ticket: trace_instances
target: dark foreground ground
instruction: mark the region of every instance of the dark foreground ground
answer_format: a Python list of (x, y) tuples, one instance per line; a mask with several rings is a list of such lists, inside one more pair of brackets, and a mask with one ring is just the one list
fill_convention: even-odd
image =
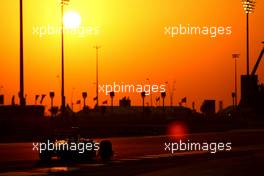
[(217, 152), (215, 155), (207, 152), (189, 152), (177, 153), (172, 155), (168, 151), (164, 151), (164, 142), (170, 142), (174, 140), (168, 136), (117, 138), (109, 138), (113, 143), (113, 147), (115, 151), (115, 155), (112, 161), (105, 163), (99, 161), (95, 161), (91, 163), (81, 163), (63, 164), (55, 161), (48, 164), (42, 164), (38, 162), (37, 153), (32, 151), (32, 143), (12, 143), (0, 144), (0, 176), (25, 175), (114, 175), (181, 175), (190, 176), (188, 175), (202, 176), (206, 175), (213, 176), (220, 176), (263, 175), (264, 147), (264, 130), (258, 130), (252, 129), (250, 130), (240, 130), (215, 133), (203, 133), (188, 135), (186, 138), (192, 141), (209, 142), (232, 142), (232, 150), (228, 152)]

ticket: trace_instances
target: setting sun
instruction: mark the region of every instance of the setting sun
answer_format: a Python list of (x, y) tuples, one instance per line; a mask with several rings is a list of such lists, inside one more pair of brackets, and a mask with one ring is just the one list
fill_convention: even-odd
[(80, 15), (76, 12), (69, 12), (65, 13), (63, 21), (64, 21), (64, 24), (66, 28), (75, 28), (79, 27), (81, 23), (81, 19)]

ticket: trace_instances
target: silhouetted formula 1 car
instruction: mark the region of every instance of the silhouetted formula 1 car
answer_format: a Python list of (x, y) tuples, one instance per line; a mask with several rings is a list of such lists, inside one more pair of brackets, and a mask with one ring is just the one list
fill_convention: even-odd
[(51, 140), (48, 140), (44, 142), (39, 143), (39, 157), (41, 161), (45, 161), (46, 162), (51, 160), (54, 158), (56, 158), (63, 161), (91, 161), (99, 158), (102, 160), (109, 160), (112, 158), (113, 154), (112, 145), (111, 141), (107, 140), (103, 140), (99, 143), (89, 139), (81, 138), (78, 136), (70, 136), (72, 137), (68, 137), (60, 138), (56, 137)]

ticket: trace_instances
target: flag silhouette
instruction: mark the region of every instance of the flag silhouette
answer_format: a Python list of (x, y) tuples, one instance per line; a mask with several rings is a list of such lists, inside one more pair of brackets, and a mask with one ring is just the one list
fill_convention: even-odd
[(46, 96), (45, 94), (42, 94), (40, 102), (41, 105)]
[(156, 102), (160, 101), (160, 97), (157, 97), (156, 100)]
[(106, 100), (101, 103), (103, 104), (107, 104), (109, 102)]
[(185, 98), (182, 98), (181, 103), (187, 103), (187, 97), (183, 97)]
[(36, 103), (39, 97), (39, 95), (36, 95), (35, 97), (35, 101)]

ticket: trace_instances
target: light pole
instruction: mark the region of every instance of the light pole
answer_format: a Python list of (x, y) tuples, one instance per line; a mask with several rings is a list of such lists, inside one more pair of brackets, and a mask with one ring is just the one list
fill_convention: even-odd
[(170, 105), (172, 109), (173, 107), (173, 101), (175, 89), (176, 81), (173, 81), (172, 87), (170, 89), (169, 84), (169, 82), (167, 81), (165, 82), (166, 86), (166, 89), (169, 89), (170, 97)]
[(252, 13), (255, 7), (256, 1), (257, 0), (242, 0), (242, 4), (245, 12), (246, 14), (246, 53), (247, 69), (247, 76), (249, 76), (250, 69), (249, 66), (249, 13)]
[(51, 106), (51, 111), (53, 108), (53, 100), (55, 96), (55, 92), (53, 91), (50, 92)]
[(75, 88), (73, 86), (71, 96), (71, 101), (72, 111), (74, 111), (74, 106), (73, 108), (74, 105), (73, 100), (74, 92)]
[(142, 107), (144, 113), (144, 108), (145, 104), (144, 99), (145, 101), (146, 92), (142, 91), (144, 92), (141, 92), (142, 102)]
[(111, 93), (110, 91), (111, 102), (111, 106), (113, 112), (113, 101), (115, 94), (115, 92), (113, 91)]
[(99, 89), (98, 91), (99, 85), (99, 79), (98, 72), (99, 74), (98, 61), (98, 51), (101, 47), (97, 45), (93, 47), (96, 49), (96, 107), (100, 106), (99, 105), (99, 91), (98, 93)]
[(25, 106), (26, 104), (24, 94), (24, 69), (23, 48), (23, 4), (22, 0), (20, 0), (20, 93), (19, 91), (20, 104), (21, 106)]
[(68, 4), (70, 0), (61, 0), (61, 60), (62, 58), (61, 63), (61, 73), (62, 71), (61, 76), (62, 74), (61, 78), (61, 82), (62, 80), (61, 85), (61, 110), (63, 114), (65, 110), (65, 104), (66, 100), (64, 92), (64, 24), (63, 20), (64, 12), (64, 5), (68, 5)]
[(234, 92), (232, 92), (232, 98), (233, 110), (235, 110), (235, 105), (236, 107), (235, 103), (235, 101), (236, 93)]
[(84, 101), (82, 102), (84, 103), (83, 108), (84, 110), (86, 108), (86, 104), (87, 92), (83, 92), (82, 95)]
[[(151, 90), (149, 96), (150, 94), (150, 106), (152, 107), (153, 106), (152, 101), (152, 93)], [(145, 79), (147, 80), (149, 85), (152, 86), (149, 78)]]
[(166, 92), (161, 92), (161, 96), (163, 100), (163, 110), (165, 113), (165, 102)]
[(235, 88), (234, 93), (234, 106), (237, 107), (237, 94), (238, 96), (237, 91), (237, 59), (239, 58), (240, 54), (232, 54), (232, 58), (234, 59), (234, 66), (235, 64), (234, 68), (235, 69), (234, 72)]

